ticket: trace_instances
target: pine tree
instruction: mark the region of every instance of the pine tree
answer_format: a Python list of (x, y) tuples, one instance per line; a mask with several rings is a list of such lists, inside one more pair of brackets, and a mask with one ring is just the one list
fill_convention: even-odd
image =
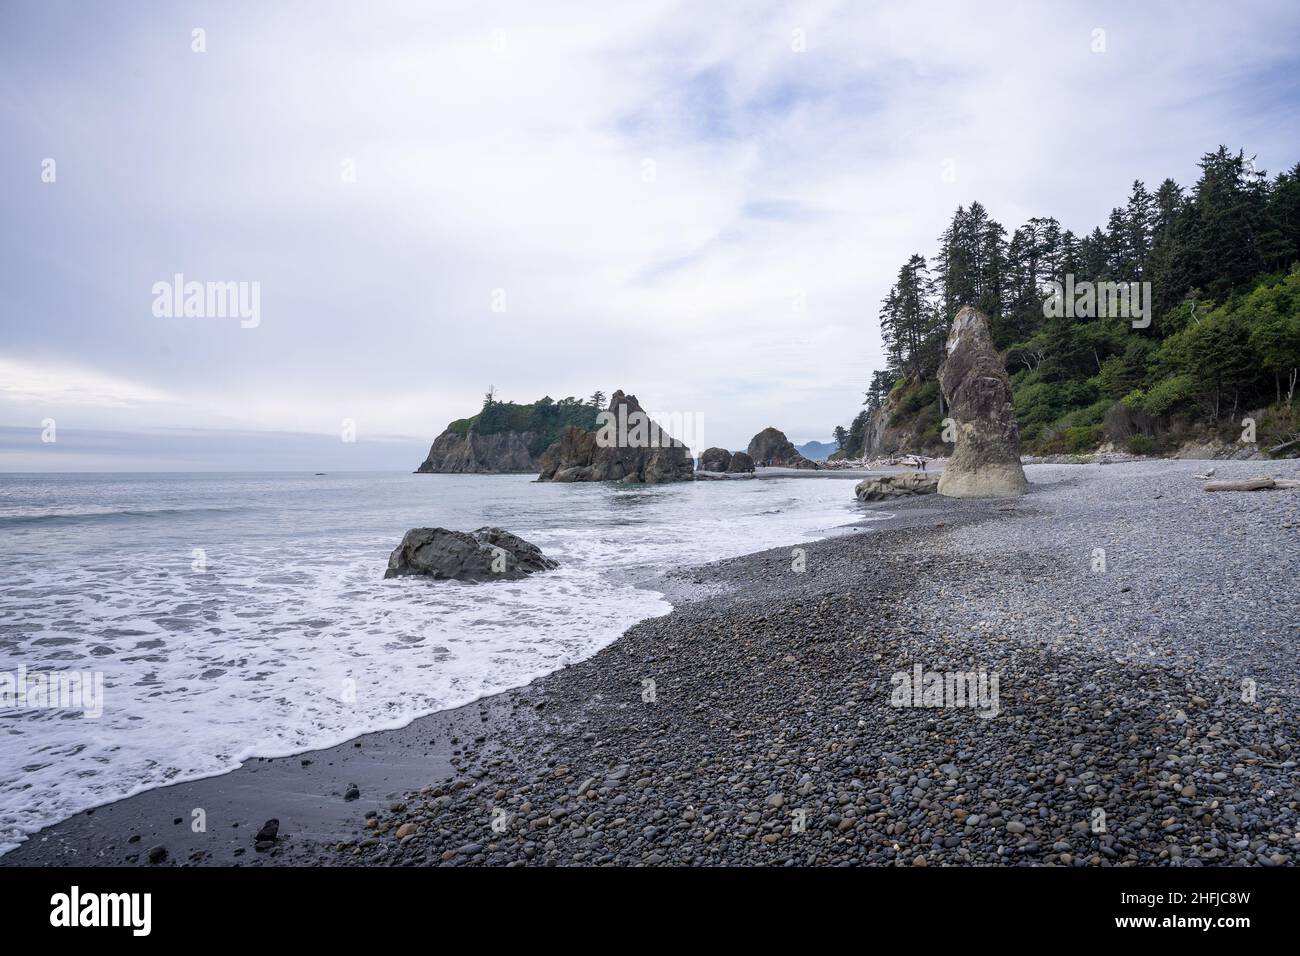
[(1123, 281), (1142, 281), (1147, 260), (1151, 250), (1155, 201), (1140, 180), (1134, 180), (1129, 200), (1123, 215), (1126, 244), (1129, 261), (1129, 272)]
[(1270, 200), (1270, 217), (1281, 241), (1274, 252), (1274, 258), (1267, 264), (1270, 270), (1286, 270), (1300, 258), (1300, 162), (1290, 169), (1276, 177)]
[(1220, 301), (1229, 291), (1241, 287), (1265, 268), (1261, 241), (1267, 205), (1267, 194), (1256, 186), (1257, 175), (1241, 150), (1235, 156), (1221, 146), (1216, 152), (1204, 154), (1200, 163), (1202, 174), (1194, 188), (1192, 204), (1193, 213), (1188, 241), (1194, 284), (1204, 290), (1213, 300)]

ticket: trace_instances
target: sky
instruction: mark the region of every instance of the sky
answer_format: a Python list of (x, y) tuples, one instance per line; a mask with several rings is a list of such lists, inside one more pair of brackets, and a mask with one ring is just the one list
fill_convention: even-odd
[[(413, 469), (447, 422), (476, 412), (486, 391), (520, 402), (624, 389), (655, 414), (689, 417), (698, 440), (735, 449), (769, 424), (795, 440), (824, 439), (858, 412), (871, 371), (882, 366), (878, 304), (910, 253), (929, 255), (956, 206), (978, 200), (1010, 230), (1032, 216), (1053, 215), (1075, 231), (1089, 231), (1126, 199), (1133, 180), (1195, 182), (1197, 158), (1221, 144), (1251, 152), (1270, 174), (1300, 161), (1300, 7), (1293, 3), (960, 3), (378, 2), (78, 3), (3, 0), (0, 28), (0, 471)], [(178, 274), (183, 282), (236, 283), (246, 296), (246, 318), (159, 302)]]

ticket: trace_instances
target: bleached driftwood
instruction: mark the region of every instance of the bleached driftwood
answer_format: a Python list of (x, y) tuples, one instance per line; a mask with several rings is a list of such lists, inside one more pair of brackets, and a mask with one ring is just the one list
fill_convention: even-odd
[(1209, 492), (1222, 491), (1249, 491), (1294, 488), (1300, 488), (1300, 479), (1275, 479), (1267, 477), (1242, 480), (1212, 482), (1205, 485), (1204, 490)]

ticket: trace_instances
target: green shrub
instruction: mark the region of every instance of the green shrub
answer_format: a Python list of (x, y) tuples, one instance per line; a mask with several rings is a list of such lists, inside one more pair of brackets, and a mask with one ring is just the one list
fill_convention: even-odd
[(1104, 439), (1104, 429), (1099, 425), (1092, 425), (1067, 428), (1063, 435), (1066, 453), (1079, 453), (1095, 449)]
[(1045, 438), (1036, 449), (1040, 454), (1048, 455), (1067, 454), (1079, 454), (1093, 450), (1104, 441), (1104, 428), (1100, 425), (1078, 427), (1068, 427), (1060, 430), (1049, 429)]
[(1127, 442), (1127, 450), (1131, 453), (1137, 455), (1151, 455), (1155, 450), (1155, 443), (1149, 436), (1139, 433), (1131, 436)]
[[(1139, 407), (1150, 416), (1160, 416), (1178, 404), (1189, 400), (1195, 395), (1195, 384), (1191, 374), (1180, 374), (1165, 379), (1152, 386), (1139, 400)], [(1124, 401), (1128, 403), (1128, 396)]]
[(595, 429), (597, 416), (602, 409), (570, 397), (557, 402), (547, 397), (533, 403), (522, 405), (511, 402), (492, 402), (475, 416), (454, 421), (448, 425), (448, 430), (464, 436), (472, 427), (479, 435), (490, 435), (508, 431), (533, 433), (528, 449), (533, 456), (538, 456), (557, 439), (564, 427), (571, 425), (590, 431)]
[(1103, 398), (1084, 408), (1072, 413), (1068, 417), (1071, 424), (1077, 426), (1090, 426), (1102, 424), (1106, 413), (1113, 406), (1113, 401), (1108, 398)]
[(939, 386), (936, 380), (930, 379), (910, 389), (901, 399), (900, 408), (904, 413), (914, 413), (931, 404), (937, 405), (939, 393)]

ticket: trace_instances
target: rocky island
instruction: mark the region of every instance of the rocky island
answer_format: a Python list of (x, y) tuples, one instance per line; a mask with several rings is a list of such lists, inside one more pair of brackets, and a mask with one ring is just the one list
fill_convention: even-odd
[(694, 474), (693, 460), (688, 448), (662, 430), (660, 426), (649, 419), (634, 395), (626, 395), (620, 390), (615, 392), (597, 430), (587, 430), (571, 425), (563, 429), (558, 440), (545, 451), (539, 463), (539, 481), (573, 482), (580, 481), (621, 481), (645, 483), (656, 483), (693, 480)]
[(570, 426), (585, 429), (594, 428), (603, 395), (599, 392), (585, 403), (571, 397), (555, 401), (548, 397), (523, 405), (499, 401), (489, 392), (479, 413), (469, 418), (454, 421), (435, 439), (424, 462), (416, 469), (416, 473), (471, 474), (537, 473), (541, 454), (558, 439), (563, 428)]
[(417, 469), (417, 473), (481, 474), (504, 473), (523, 473), (536, 471), (536, 460), (528, 449), (536, 436), (530, 431), (509, 431), (485, 435), (471, 428), (462, 433), (448, 429), (436, 438), (425, 460)]

